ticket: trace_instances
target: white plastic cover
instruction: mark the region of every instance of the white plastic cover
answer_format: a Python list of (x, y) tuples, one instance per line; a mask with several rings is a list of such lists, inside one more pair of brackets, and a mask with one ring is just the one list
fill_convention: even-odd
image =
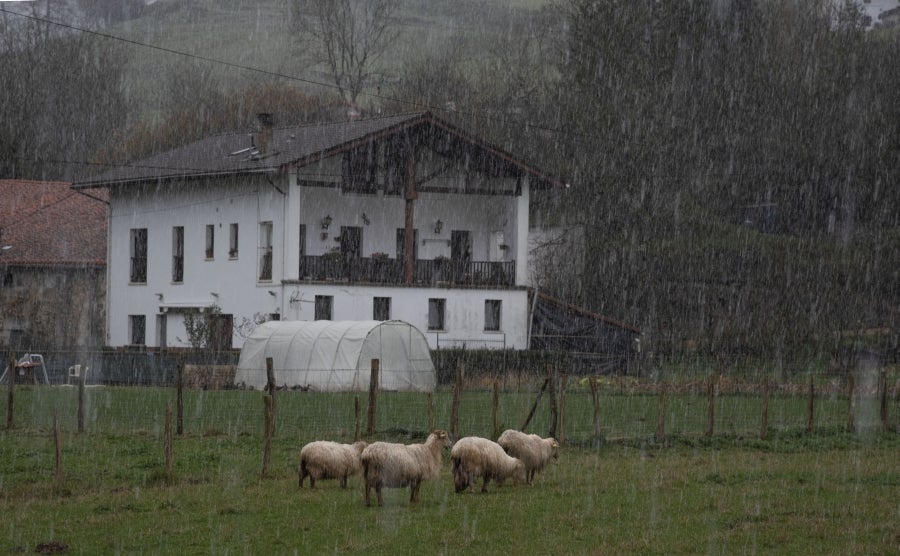
[(403, 321), (271, 321), (261, 324), (243, 344), (234, 383), (262, 389), (267, 383), (265, 358), (272, 357), (276, 386), (307, 387), (315, 391), (366, 391), (369, 387), (372, 359), (379, 359), (379, 389), (395, 391), (433, 391), (436, 384), (436, 374), (425, 337), (417, 328)]

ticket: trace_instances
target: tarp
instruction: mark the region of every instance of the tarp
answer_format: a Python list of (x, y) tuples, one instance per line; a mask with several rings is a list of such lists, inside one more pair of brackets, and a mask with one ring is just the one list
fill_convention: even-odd
[(270, 321), (259, 325), (244, 343), (235, 377), (235, 385), (263, 389), (267, 383), (266, 358), (272, 357), (276, 386), (301, 387), (316, 391), (365, 391), (369, 388), (372, 359), (379, 359), (379, 389), (395, 391), (433, 391), (436, 383), (436, 374), (425, 337), (417, 328), (403, 321)]

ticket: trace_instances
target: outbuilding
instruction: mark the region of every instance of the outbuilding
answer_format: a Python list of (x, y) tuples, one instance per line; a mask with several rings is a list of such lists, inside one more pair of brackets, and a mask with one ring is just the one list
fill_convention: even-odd
[(369, 388), (372, 359), (379, 359), (379, 388), (383, 390), (424, 392), (433, 391), (436, 384), (436, 373), (425, 337), (417, 328), (404, 321), (320, 321), (269, 321), (258, 326), (243, 345), (235, 378), (235, 385), (263, 389), (267, 382), (266, 359), (272, 357), (276, 386), (298, 387), (315, 391), (364, 391)]

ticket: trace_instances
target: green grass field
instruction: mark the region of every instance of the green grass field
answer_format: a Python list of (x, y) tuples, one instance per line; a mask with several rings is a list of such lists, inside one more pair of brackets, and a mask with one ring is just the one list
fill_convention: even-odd
[[(0, 552), (31, 553), (42, 543), (65, 543), (71, 553), (265, 554), (342, 552), (486, 554), (721, 553), (806, 553), (895, 554), (900, 547), (900, 439), (896, 432), (845, 433), (847, 400), (817, 399), (816, 434), (805, 434), (806, 399), (783, 395), (770, 401), (770, 439), (757, 440), (759, 399), (753, 396), (721, 396), (717, 402), (717, 433), (711, 440), (702, 436), (706, 413), (706, 398), (684, 394), (669, 396), (669, 442), (655, 443), (656, 396), (604, 392), (600, 397), (605, 444), (591, 448), (591, 396), (573, 388), (566, 398), (566, 433), (573, 441), (531, 486), (491, 488), (489, 493), (454, 494), (447, 459), (442, 478), (423, 487), (421, 503), (410, 507), (408, 490), (388, 490), (384, 508), (364, 507), (359, 476), (343, 491), (335, 481), (321, 481), (315, 491), (297, 489), (296, 464), (300, 445), (317, 437), (350, 441), (355, 427), (354, 394), (277, 393), (278, 420), (269, 477), (262, 479), (262, 393), (185, 391), (184, 436), (174, 439), (175, 479), (167, 482), (163, 447), (165, 404), (175, 405), (175, 390), (151, 388), (87, 388), (85, 434), (74, 434), (76, 389), (61, 387), (19, 387), (15, 399), (15, 429), (0, 433)], [(428, 425), (425, 395), (383, 394), (378, 400), (378, 438), (416, 442)], [(462, 396), (459, 433), (491, 436), (491, 392), (477, 391)], [(519, 427), (534, 400), (534, 392), (503, 391), (500, 401), (501, 426)], [(54, 411), (60, 414), (63, 478), (57, 485), (52, 425)], [(450, 392), (434, 395), (435, 425), (448, 426)], [(547, 430), (546, 395), (528, 430)], [(365, 418), (366, 396), (361, 394), (362, 414)]]

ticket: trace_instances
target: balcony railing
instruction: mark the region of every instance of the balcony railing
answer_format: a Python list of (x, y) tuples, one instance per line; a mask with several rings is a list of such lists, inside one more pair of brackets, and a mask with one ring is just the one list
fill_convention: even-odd
[[(398, 259), (380, 258), (343, 258), (330, 255), (301, 257), (299, 273), (300, 279), (325, 280), (387, 284), (404, 284), (404, 262)], [(515, 262), (457, 261), (446, 259), (416, 260), (413, 265), (413, 283), (419, 285), (511, 286), (515, 285)]]

